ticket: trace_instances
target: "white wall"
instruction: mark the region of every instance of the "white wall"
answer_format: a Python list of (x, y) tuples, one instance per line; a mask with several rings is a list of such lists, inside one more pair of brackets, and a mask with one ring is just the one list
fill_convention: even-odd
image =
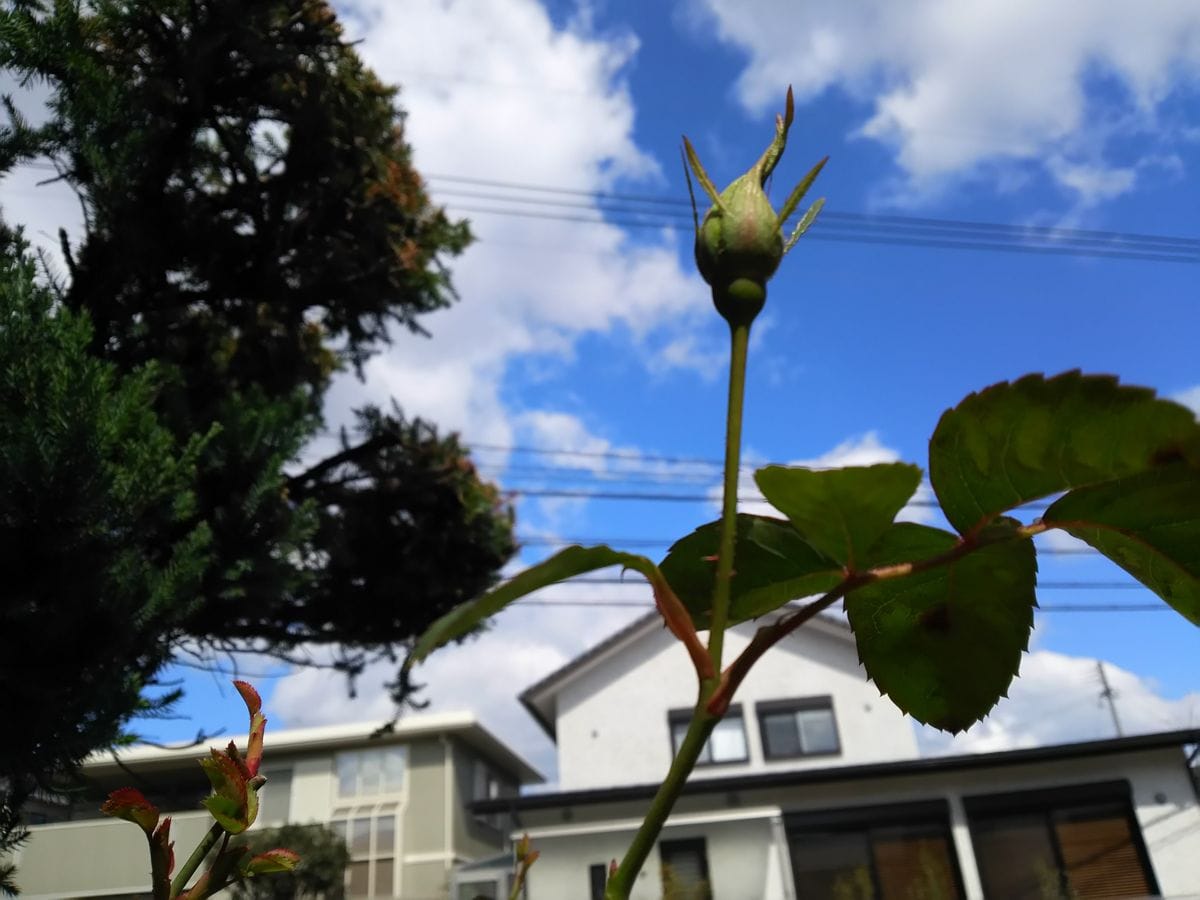
[(297, 759), (292, 765), (291, 806), (291, 821), (298, 823), (329, 822), (337, 783), (331, 754), (313, 757)]
[[(685, 811), (673, 816), (664, 838), (705, 836), (716, 897), (723, 899), (789, 897), (769, 880), (774, 870), (764, 854), (781, 843), (769, 833), (768, 803), (786, 812), (830, 810), (941, 799), (949, 801), (953, 839), (968, 900), (982, 900), (982, 892), (961, 798), (1121, 780), (1129, 780), (1133, 806), (1162, 896), (1178, 900), (1200, 900), (1200, 807), (1178, 747), (1125, 754), (948, 772), (738, 791), (739, 810), (727, 807), (728, 793), (684, 797)], [(555, 810), (522, 813), (524, 824), (542, 853), (533, 870), (530, 900), (558, 900), (585, 896), (587, 864), (623, 856), (645, 803), (609, 805), (609, 819), (589, 822), (589, 806), (574, 806), (569, 824)], [(657, 900), (661, 894), (657, 852), (652, 852), (633, 897)], [(714, 822), (726, 816), (735, 820)]]
[[(712, 895), (723, 900), (784, 900), (791, 895), (783, 888), (783, 874), (770, 820), (779, 811), (770, 809), (717, 814), (717, 821), (689, 815), (672, 817), (663, 831), (660, 840), (705, 839)], [(588, 895), (588, 867), (622, 857), (634, 834), (636, 823), (629, 821), (607, 825), (604, 830), (591, 832), (570, 825), (530, 831), (540, 856), (528, 875), (528, 900), (585, 900)], [(662, 879), (657, 846), (650, 854), (631, 892), (631, 900), (662, 900)]]
[[(733, 700), (743, 706), (749, 753), (749, 762), (698, 768), (696, 777), (884, 761), (918, 756), (912, 725), (868, 681), (859, 664), (851, 635), (804, 627), (757, 662)], [(570, 790), (660, 781), (670, 765), (671, 747), (667, 716), (669, 710), (694, 706), (696, 677), (684, 649), (665, 629), (657, 628), (581, 671), (565, 683), (557, 699), (557, 735), (560, 788)], [(841, 744), (840, 755), (767, 762), (763, 757), (753, 702), (831, 695)], [(743, 624), (726, 636), (726, 658), (731, 659), (748, 643), (755, 626)]]

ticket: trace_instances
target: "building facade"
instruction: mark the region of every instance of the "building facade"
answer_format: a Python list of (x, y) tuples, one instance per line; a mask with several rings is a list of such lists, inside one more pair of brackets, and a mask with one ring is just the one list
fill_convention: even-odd
[[(910, 723), (865, 679), (849, 628), (834, 618), (808, 625), (761, 659), (740, 688), (730, 714), (715, 732), (635, 887), (633, 897), (738, 900), (1079, 900), (1096, 897), (1200, 897), (1200, 807), (1186, 749), (1200, 741), (1200, 731), (1187, 731), (997, 753), (921, 758)], [(557, 744), (561, 781), (558, 791), (476, 802), (475, 812), (508, 816), (513, 834), (528, 831), (542, 854), (528, 877), (528, 900), (594, 900), (602, 894), (607, 863), (622, 856), (667, 768), (694, 701), (694, 674), (685, 652), (651, 614), (523, 692), (521, 700)], [(753, 624), (732, 629), (726, 640), (727, 654), (737, 654), (753, 635)], [(502, 894), (460, 876), (461, 898)]]
[[(374, 736), (376, 725), (339, 726), (267, 732), (263, 771), (268, 780), (260, 792), (261, 806), (255, 829), (286, 823), (322, 823), (345, 836), (351, 855), (347, 883), (349, 897), (442, 900), (448, 896), (452, 867), (502, 853), (507, 836), (499, 821), (467, 811), (470, 801), (516, 796), (521, 786), (542, 781), (540, 775), (468, 714), (420, 714), (401, 719), (390, 733)], [(109, 791), (124, 786), (136, 786), (166, 814), (171, 814), (176, 851), (186, 855), (212, 822), (199, 803), (210, 787), (196, 761), (204, 749), (162, 750), (148, 747), (129, 750), (117, 759), (96, 756), (83, 766), (86, 788), (70, 802), (42, 802), (30, 811), (30, 838), (17, 854), (17, 882), (26, 900), (73, 898), (120, 898), (148, 896), (148, 860), (144, 837), (133, 824), (101, 816), (97, 808)]]

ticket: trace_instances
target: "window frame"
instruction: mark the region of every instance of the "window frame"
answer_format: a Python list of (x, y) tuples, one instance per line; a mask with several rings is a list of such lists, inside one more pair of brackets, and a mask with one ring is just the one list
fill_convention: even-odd
[[(759, 741), (765, 762), (787, 760), (842, 756), (842, 742), (832, 695), (818, 695), (808, 697), (790, 698), (758, 701), (754, 704), (756, 721), (759, 731)], [(783, 713), (795, 713), (814, 710), (827, 711), (831, 721), (835, 746), (833, 750), (805, 751), (802, 745), (800, 753), (771, 753), (767, 736), (766, 717)], [(801, 743), (803, 745), (803, 734), (798, 730)]]
[(984, 866), (978, 851), (981, 834), (992, 821), (1022, 815), (1039, 816), (1050, 838), (1050, 847), (1060, 879), (1067, 874), (1061, 843), (1056, 832), (1056, 814), (1068, 813), (1073, 809), (1109, 806), (1124, 818), (1129, 829), (1132, 847), (1142, 869), (1151, 896), (1160, 894), (1160, 887), (1133, 803), (1132, 785), (1127, 779), (1022, 791), (966, 796), (962, 800), (973, 848), (982, 879)]
[(603, 896), (607, 885), (608, 865), (604, 863), (595, 863), (589, 865), (588, 869), (589, 891), (590, 900), (604, 900)]
[[(366, 896), (373, 898), (395, 896), (396, 882), (400, 869), (402, 855), (398, 851), (403, 809), (402, 804), (392, 799), (377, 802), (340, 807), (333, 811), (327, 825), (343, 837), (350, 855), (345, 874), (344, 886), (348, 897), (362, 895), (350, 894), (351, 870), (353, 863), (365, 863), (367, 867), (368, 892)], [(357, 851), (353, 849), (353, 822), (364, 819), (369, 822), (368, 830), (367, 851)], [(392, 868), (391, 891), (387, 893), (379, 893), (379, 867), (381, 863), (390, 864)], [(380, 840), (380, 822), (391, 818), (391, 844), (383, 847)]]
[(892, 804), (835, 808), (822, 810), (785, 813), (783, 817), (789, 864), (792, 868), (791, 847), (794, 835), (808, 833), (833, 833), (864, 834), (868, 850), (867, 868), (876, 897), (881, 895), (880, 879), (873, 851), (872, 832), (898, 827), (934, 828), (945, 843), (952, 882), (960, 900), (967, 897), (951, 823), (949, 802), (943, 799)]
[[(730, 705), (721, 722), (728, 722), (736, 717), (741, 723), (744, 753), (740, 758), (716, 760), (711, 758), (711, 734), (707, 739), (694, 768), (707, 768), (719, 766), (746, 764), (750, 758), (750, 743), (746, 727), (746, 722), (742, 704), (737, 703)], [(678, 752), (679, 746), (676, 740), (676, 725), (687, 725), (691, 720), (694, 713), (692, 708), (668, 710), (668, 737), (671, 748), (672, 760)], [(709, 760), (702, 759), (706, 748), (709, 752)]]
[[(367, 805), (382, 801), (392, 801), (407, 794), (409, 775), (409, 756), (407, 744), (390, 744), (381, 746), (340, 751), (333, 755), (333, 789), (334, 805), (340, 806), (351, 805)], [(380, 784), (377, 790), (370, 792), (363, 791), (362, 760), (369, 756), (376, 756), (379, 760), (379, 774)], [(402, 768), (399, 787), (393, 790), (387, 789), (386, 774), (387, 769), (385, 758), (388, 754), (398, 754), (402, 761)], [(355, 758), (355, 788), (353, 793), (342, 794), (342, 759)]]
[(660, 870), (660, 881), (662, 871), (667, 864), (666, 857), (671, 851), (664, 848), (671, 848), (676, 851), (683, 852), (694, 852), (698, 851), (701, 864), (701, 881), (707, 886), (706, 895), (711, 898), (712, 894), (711, 874), (707, 851), (707, 840), (704, 836), (658, 840), (658, 851)]

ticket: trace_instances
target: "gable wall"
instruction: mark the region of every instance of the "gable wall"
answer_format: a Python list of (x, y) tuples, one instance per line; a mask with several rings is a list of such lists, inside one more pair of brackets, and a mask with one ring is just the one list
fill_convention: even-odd
[[(857, 661), (852, 641), (812, 628), (802, 629), (783, 646), (773, 648), (754, 667), (733, 701), (742, 705), (749, 755), (747, 762), (697, 768), (696, 777), (914, 758), (918, 751), (910, 723), (869, 683)], [(657, 628), (589, 666), (565, 684), (557, 698), (557, 738), (561, 789), (571, 790), (661, 781), (672, 757), (667, 711), (692, 707), (695, 701), (695, 676), (685, 650), (665, 629)], [(786, 699), (831, 695), (841, 746), (840, 755), (769, 762), (763, 759), (754, 702)], [(726, 635), (726, 659), (731, 659), (748, 643), (754, 627), (742, 626)]]

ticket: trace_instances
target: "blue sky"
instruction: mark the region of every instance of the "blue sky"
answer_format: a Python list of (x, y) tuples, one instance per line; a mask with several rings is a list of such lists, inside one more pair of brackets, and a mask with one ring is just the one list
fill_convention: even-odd
[[(817, 223), (774, 279), (751, 355), (745, 445), (751, 460), (840, 464), (898, 458), (925, 465), (927, 439), (942, 411), (973, 390), (1032, 371), (1104, 371), (1200, 406), (1196, 280), (1200, 244), (1168, 249), (1191, 263), (1032, 252), (1024, 238), (1005, 237), (1007, 252), (896, 245), (897, 237), (944, 240), (945, 233), (914, 233), (913, 217), (1058, 229), (1036, 245), (1058, 251), (1085, 230), (1195, 238), (1200, 147), (1200, 6), (1179, 4), (968, 2), (773, 3), (724, 0), (578, 3), (346, 0), (336, 5), (368, 61), (385, 80), (400, 84), (416, 160), (439, 201), (471, 222), (480, 241), (452, 265), (462, 303), (429, 319), (432, 341), (404, 337), (368, 367), (366, 384), (346, 378), (331, 393), (329, 412), (339, 422), (355, 403), (397, 397), (407, 410), (461, 432), (483, 470), (507, 488), (710, 494), (718, 480), (714, 467), (663, 460), (718, 457), (723, 424), (725, 331), (691, 266), (691, 233), (678, 202), (687, 197), (679, 160), (680, 134), (687, 133), (718, 183), (740, 174), (764, 148), (789, 83), (797, 93), (796, 123), (775, 186), (781, 194), (823, 155), (832, 157), (815, 190), (831, 213), (893, 216), (884, 243), (849, 242), (835, 215)], [(1199, 725), (1198, 631), (1172, 612), (1047, 612), (1038, 616), (1034, 642), (1010, 702), (954, 744), (927, 734), (928, 750), (994, 748), (1109, 735), (1094, 660), (1106, 660), (1130, 731)], [(518, 691), (635, 616), (642, 607), (514, 608), (474, 645), (438, 656), (421, 672), (437, 709), (469, 707), (552, 775), (552, 749), (512, 699)], [(529, 563), (556, 538), (671, 539), (716, 516), (712, 503), (523, 497), (515, 508)], [(367, 673), (352, 703), (337, 678), (307, 670), (259, 680), (274, 725), (303, 725), (387, 716), (382, 670)], [(235, 696), (207, 675), (180, 670), (190, 690), (181, 721), (144, 723), (147, 736), (173, 741), (206, 729), (242, 729)], [(1086, 554), (1042, 558), (1043, 582), (1127, 582), (1124, 573)], [(1091, 588), (1042, 590), (1043, 605), (1155, 603), (1145, 590)], [(574, 585), (545, 592), (551, 599), (647, 601), (636, 585)], [(1099, 236), (1089, 246), (1097, 255), (1132, 246)], [(601, 192), (671, 201), (652, 204), (598, 199)], [(13, 198), (43, 197), (14, 180)], [(55, 208), (40, 198), (30, 214)]]

